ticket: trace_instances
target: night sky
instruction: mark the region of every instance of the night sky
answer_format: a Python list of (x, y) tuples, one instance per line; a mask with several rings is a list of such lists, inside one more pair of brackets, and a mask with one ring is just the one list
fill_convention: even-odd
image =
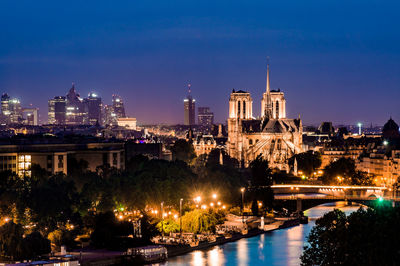
[(73, 82), (83, 97), (93, 90), (102, 96), (104, 103), (111, 103), (111, 94), (118, 93), (124, 98), (128, 115), (138, 118), (139, 123), (183, 123), (183, 100), (188, 82), (192, 83), (192, 93), (199, 106), (210, 106), (218, 122), (226, 121), (228, 112), (228, 99), (232, 88), (249, 90), (252, 94), (254, 115), (259, 115), (261, 97), (265, 87), (266, 56), (270, 56), (272, 88), (281, 88), (286, 93), (288, 117), (297, 117), (299, 113), (305, 123), (318, 124), (322, 121), (353, 124), (359, 121), (366, 123), (382, 124), (391, 116), (400, 123), (400, 3), (396, 1), (339, 1), (335, 0), (297, 1), (182, 1), (62, 1), (14, 1), (2, 0), (0, 8), (0, 91), (19, 98), (24, 106), (31, 104), (40, 108), (42, 122), (47, 121), (47, 100), (57, 95), (65, 95)]

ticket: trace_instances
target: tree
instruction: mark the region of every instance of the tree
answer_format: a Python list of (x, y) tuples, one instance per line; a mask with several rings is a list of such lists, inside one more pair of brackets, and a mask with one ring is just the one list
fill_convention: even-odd
[(178, 139), (173, 145), (171, 148), (172, 156), (173, 156), (173, 160), (180, 160), (185, 162), (189, 165), (196, 156), (194, 149), (192, 144), (183, 139)]
[(157, 224), (157, 228), (159, 232), (163, 232), (166, 234), (175, 233), (173, 232), (178, 232), (180, 228), (179, 229), (179, 224), (177, 223), (172, 219), (166, 219), (168, 220), (161, 221)]
[(13, 260), (19, 260), (25, 258), (26, 247), (23, 238), (24, 231), (22, 225), (9, 222), (0, 227), (0, 254), (3, 258), (7, 258)]
[(310, 177), (316, 169), (320, 167), (322, 162), (321, 160), (321, 156), (319, 152), (309, 151), (306, 152), (297, 154), (293, 156), (289, 159), (289, 165), (294, 166), (294, 160), (296, 159), (298, 167), (298, 171), (302, 171), (306, 176)]
[(398, 221), (400, 218), (400, 209), (389, 206), (384, 206), (387, 204), (377, 204), (374, 208), (360, 209), (347, 216), (341, 210), (335, 210), (326, 214), (318, 220), (308, 236), (308, 242), (301, 257), (301, 261), (302, 265), (396, 265), (400, 259), (400, 254), (398, 251), (400, 244), (400, 233), (398, 229)]
[(195, 234), (206, 232), (215, 232), (215, 228), (218, 223), (223, 223), (223, 215), (212, 210), (207, 210), (195, 209), (195, 210), (187, 212), (182, 216), (182, 227), (183, 231), (188, 232), (197, 233)]
[(49, 254), (51, 252), (50, 241), (44, 237), (43, 236), (40, 232), (36, 231), (35, 231), (30, 234), (27, 235), (24, 240), (25, 240), (26, 250), (26, 258), (30, 258), (30, 259), (39, 257), (40, 256), (45, 254)]
[(355, 161), (349, 158), (340, 158), (336, 161), (332, 162), (328, 165), (325, 167), (323, 177), (322, 175), (321, 180), (326, 184), (336, 184), (342, 180), (348, 183), (351, 183), (351, 178), (355, 173), (356, 172), (355, 167)]
[(251, 186), (250, 192), (253, 203), (259, 200), (263, 202), (263, 207), (267, 210), (272, 209), (273, 201), (273, 192), (271, 188), (272, 182), (271, 171), (268, 165), (268, 161), (263, 159), (261, 155), (258, 155), (256, 159), (251, 162), (249, 166), (251, 174), (250, 180)]
[(374, 176), (366, 173), (367, 172), (357, 171), (356, 169), (355, 160), (348, 158), (341, 158), (336, 161), (332, 162), (325, 167), (324, 174), (320, 179), (326, 184), (332, 184), (355, 185), (372, 185)]

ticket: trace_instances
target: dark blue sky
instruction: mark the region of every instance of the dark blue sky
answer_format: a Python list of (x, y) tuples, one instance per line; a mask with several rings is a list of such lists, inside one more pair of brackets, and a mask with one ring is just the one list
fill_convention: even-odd
[(323, 120), (338, 123), (353, 123), (358, 122), (382, 124), (391, 116), (400, 123), (399, 101), (400, 97), (400, 7), (399, 1), (340, 1), (336, 0), (296, 1), (139, 1), (67, 1), (14, 1), (2, 0), (0, 11), (0, 91), (19, 97), (24, 105), (32, 103), (40, 108), (43, 121), (47, 119), (47, 100), (56, 95), (65, 95), (73, 81), (81, 95), (86, 96), (89, 91), (95, 91), (101, 95), (105, 103), (110, 103), (112, 93), (118, 93), (124, 98), (128, 114), (137, 118), (142, 123), (158, 122), (171, 123), (183, 122), (183, 99), (186, 94), (186, 85), (189, 80), (198, 106), (210, 106), (215, 113), (217, 122), (227, 118), (229, 94), (233, 88), (247, 89), (252, 93), (254, 114), (259, 115), (261, 95), (265, 87), (265, 65), (267, 55), (271, 58), (271, 87), (285, 90), (289, 117), (296, 117), (300, 113), (305, 123), (318, 123)]

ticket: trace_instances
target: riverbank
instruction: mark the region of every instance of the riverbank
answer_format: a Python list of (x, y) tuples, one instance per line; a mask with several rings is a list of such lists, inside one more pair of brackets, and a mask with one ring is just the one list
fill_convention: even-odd
[[(275, 222), (265, 225), (263, 229), (254, 228), (249, 230), (245, 233), (234, 233), (216, 237), (215, 241), (206, 241), (200, 242), (196, 245), (193, 246), (189, 245), (172, 245), (164, 244), (168, 251), (168, 257), (170, 258), (183, 255), (198, 250), (203, 250), (211, 248), (215, 246), (222, 245), (230, 242), (234, 242), (244, 238), (248, 238), (260, 235), (268, 232), (300, 225), (300, 218), (283, 218), (281, 219), (277, 219)], [(115, 265), (129, 265), (123, 252), (112, 252), (104, 250), (97, 250), (97, 251), (78, 253), (76, 252), (71, 254), (81, 258), (80, 263), (84, 266), (92, 266)]]
[(253, 237), (259, 235), (276, 230), (283, 229), (299, 225), (301, 220), (298, 218), (290, 218), (288, 219), (282, 219), (270, 224), (265, 225), (264, 229), (260, 229), (256, 228), (248, 230), (248, 232), (243, 234), (241, 233), (236, 233), (232, 234), (228, 237), (222, 236), (217, 237), (215, 241), (209, 242), (200, 242), (197, 246), (183, 245), (165, 245), (168, 250), (168, 256), (169, 258), (186, 254), (196, 250), (201, 250), (210, 248), (215, 246), (222, 245), (226, 243), (238, 241), (239, 240), (245, 238)]

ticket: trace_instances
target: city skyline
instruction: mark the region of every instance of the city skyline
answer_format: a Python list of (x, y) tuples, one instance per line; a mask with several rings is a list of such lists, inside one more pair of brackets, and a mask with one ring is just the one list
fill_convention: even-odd
[[(32, 104), (40, 109), (41, 121), (46, 121), (47, 98), (56, 95), (62, 95), (73, 81), (77, 84), (77, 89), (84, 94), (93, 90), (103, 97), (117, 92), (128, 102), (127, 113), (143, 124), (156, 123), (176, 124), (183, 123), (181, 103), (185, 96), (187, 82), (192, 83), (193, 95), (201, 106), (210, 106), (214, 113), (216, 122), (225, 122), (229, 112), (222, 103), (227, 100), (232, 89), (243, 89), (250, 92), (257, 101), (261, 99), (265, 82), (265, 68), (267, 55), (271, 57), (271, 89), (283, 89), (290, 104), (287, 116), (296, 117), (300, 114), (305, 124), (317, 124), (323, 121), (331, 121), (335, 124), (354, 124), (358, 121), (382, 125), (391, 115), (396, 121), (400, 120), (396, 105), (400, 92), (398, 87), (400, 75), (398, 26), (400, 22), (395, 17), (400, 4), (394, 2), (380, 5), (378, 1), (360, 4), (355, 1), (343, 3), (321, 3), (314, 0), (310, 8), (294, 1), (286, 5), (270, 2), (257, 2), (243, 4), (236, 2), (224, 2), (212, 3), (213, 9), (208, 8), (212, 2), (190, 3), (176, 0), (176, 6), (161, 2), (155, 3), (128, 3), (110, 4), (103, 2), (95, 4), (73, 2), (64, 7), (50, 1), (38, 3), (26, 2), (21, 9), (13, 1), (6, 1), (0, 15), (0, 21), (4, 29), (3, 39), (0, 45), (0, 90), (20, 99), (24, 106)], [(260, 106), (254, 106), (254, 113), (260, 113)]]

